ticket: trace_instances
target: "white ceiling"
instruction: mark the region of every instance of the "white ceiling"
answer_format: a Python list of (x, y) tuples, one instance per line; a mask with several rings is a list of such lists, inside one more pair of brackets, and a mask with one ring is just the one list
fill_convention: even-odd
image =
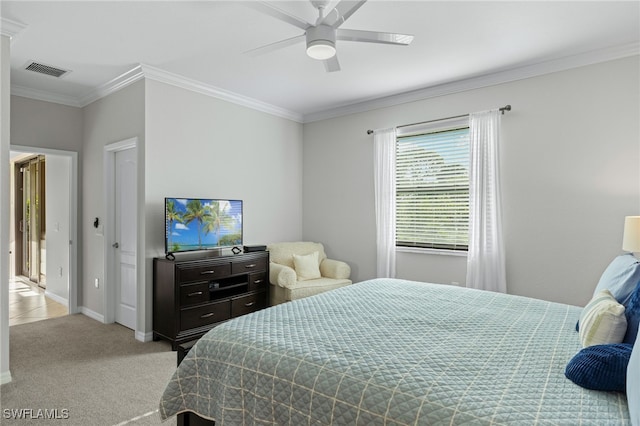
[[(142, 64), (153, 70), (179, 76), (212, 89), (233, 93), (288, 112), (306, 121), (352, 105), (409, 92), (415, 93), (455, 82), (501, 76), (531, 73), (638, 54), (640, 43), (640, 2), (586, 1), (553, 2), (367, 1), (341, 28), (405, 33), (415, 35), (413, 43), (407, 47), (338, 41), (337, 48), (342, 71), (327, 74), (321, 63), (306, 56), (303, 43), (257, 57), (248, 56), (245, 51), (300, 34), (301, 30), (250, 8), (239, 1), (109, 1), (4, 1), (0, 3), (0, 13), (5, 28), (18, 22), (11, 44), (11, 92), (81, 105), (89, 94)], [(277, 6), (310, 22), (314, 22), (318, 12), (306, 1), (271, 1)], [(72, 71), (59, 79), (22, 70), (31, 60)]]

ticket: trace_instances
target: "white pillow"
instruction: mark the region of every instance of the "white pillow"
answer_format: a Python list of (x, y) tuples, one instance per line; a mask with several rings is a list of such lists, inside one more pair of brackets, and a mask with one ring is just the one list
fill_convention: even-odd
[(321, 278), (319, 267), (319, 253), (316, 251), (312, 253), (307, 255), (299, 255), (293, 254), (294, 267), (299, 280), (307, 280)]
[(626, 332), (627, 324), (624, 306), (617, 302), (617, 301), (609, 290), (605, 289), (597, 293), (585, 307), (582, 312), (579, 323), (580, 324), (579, 331), (581, 342), (584, 347), (595, 345), (618, 343), (622, 342)]

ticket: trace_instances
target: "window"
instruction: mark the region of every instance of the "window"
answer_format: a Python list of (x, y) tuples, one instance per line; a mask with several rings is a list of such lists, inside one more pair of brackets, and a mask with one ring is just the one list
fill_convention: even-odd
[(397, 136), (396, 151), (396, 246), (466, 251), (468, 246), (469, 216), (469, 136), (468, 118), (446, 122), (431, 123), (427, 126), (405, 130)]

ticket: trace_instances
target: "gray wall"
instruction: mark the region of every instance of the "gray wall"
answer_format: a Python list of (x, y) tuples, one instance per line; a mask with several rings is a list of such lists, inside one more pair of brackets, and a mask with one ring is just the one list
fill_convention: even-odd
[[(345, 260), (352, 266), (355, 281), (375, 277), (375, 232), (372, 138), (365, 133), (367, 129), (382, 128), (485, 110), (513, 104), (513, 111), (504, 115), (501, 158), (508, 293), (580, 305), (588, 301), (601, 273), (613, 257), (620, 253), (624, 215), (640, 214), (640, 190), (639, 69), (637, 56), (518, 81), (306, 124), (304, 128), (303, 238), (325, 242), (329, 256)], [(455, 282), (464, 285), (467, 258), (413, 253), (397, 253), (397, 277), (448, 284)]]
[[(243, 200), (243, 228), (245, 244), (264, 244), (277, 241), (299, 240), (302, 236), (302, 125), (298, 123), (153, 80), (146, 80), (146, 124), (145, 195), (147, 266), (147, 300), (151, 299), (152, 257), (164, 256), (164, 197), (230, 198)], [(149, 315), (147, 322), (150, 331), (151, 319)]]
[[(41, 148), (48, 150), (61, 150), (82, 153), (83, 109), (16, 96), (11, 96), (11, 146)], [(68, 175), (72, 161), (67, 157), (46, 153), (47, 193), (47, 236), (47, 293), (61, 303), (68, 302), (69, 269), (69, 243), (70, 236), (69, 221), (69, 196), (71, 175)], [(80, 258), (82, 247), (80, 238), (78, 235), (77, 247)], [(81, 277), (82, 262), (78, 261), (78, 277)], [(10, 239), (13, 248), (15, 236), (14, 232), (10, 232)], [(59, 192), (57, 188), (65, 185), (65, 192)], [(78, 206), (80, 206), (82, 194), (78, 194)], [(80, 210), (75, 214), (81, 222)], [(63, 266), (62, 275), (58, 271)], [(54, 230), (57, 223), (58, 231)], [(78, 297), (78, 303), (83, 302)]]
[[(105, 286), (104, 243), (103, 233), (93, 227), (94, 218), (99, 217), (104, 224), (105, 205), (104, 158), (104, 149), (106, 145), (135, 137), (138, 138), (138, 166), (144, 165), (144, 143), (145, 125), (144, 104), (145, 88), (143, 80), (129, 86), (95, 102), (83, 108), (83, 150), (81, 160), (83, 170), (81, 182), (83, 220), (79, 223), (83, 238), (83, 246), (82, 259), (83, 269), (79, 286), (82, 290), (82, 303), (85, 313), (94, 316), (104, 316), (104, 290)], [(144, 268), (138, 268), (138, 275), (140, 282), (144, 282)], [(100, 283), (99, 288), (95, 288), (94, 282), (97, 277)], [(138, 190), (139, 197), (144, 197), (144, 190)], [(143, 219), (139, 219), (139, 224), (145, 225)], [(139, 175), (139, 180), (144, 172), (143, 168)]]
[(83, 109), (16, 96), (11, 96), (11, 144), (79, 152), (79, 154), (82, 150)]

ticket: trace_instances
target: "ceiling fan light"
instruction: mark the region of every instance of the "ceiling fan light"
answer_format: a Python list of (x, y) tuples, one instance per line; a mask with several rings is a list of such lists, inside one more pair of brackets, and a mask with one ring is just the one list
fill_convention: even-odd
[(324, 60), (328, 59), (332, 57), (336, 54), (335, 44), (328, 40), (316, 40), (307, 44), (307, 55), (312, 58), (318, 60)]

